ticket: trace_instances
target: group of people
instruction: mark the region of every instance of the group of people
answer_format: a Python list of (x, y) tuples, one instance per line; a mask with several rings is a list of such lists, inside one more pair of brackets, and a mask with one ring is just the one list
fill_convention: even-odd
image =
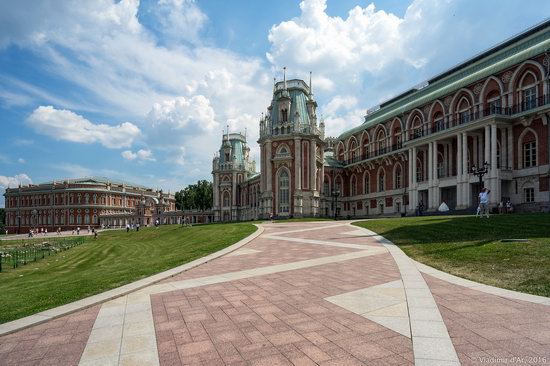
[(132, 222), (132, 224), (126, 224), (126, 230), (128, 233), (131, 229), (133, 232), (134, 228), (136, 231), (139, 231), (140, 225), (138, 222), (135, 226)]
[[(486, 188), (483, 188), (479, 195), (479, 203), (476, 214), (477, 217), (483, 218), (483, 216), (489, 219), (489, 210), (488, 206), (489, 200), (490, 190)], [(513, 213), (514, 207), (509, 199), (505, 203), (501, 200), (498, 206), (498, 211), (500, 214), (509, 213), (509, 214)]]
[[(47, 236), (48, 234), (48, 229), (46, 228), (31, 228), (29, 231), (28, 236), (29, 238), (40, 235)], [(56, 231), (57, 236), (58, 235), (61, 235), (61, 229), (59, 226)], [(6, 231), (6, 236), (7, 234), (7, 229)]]

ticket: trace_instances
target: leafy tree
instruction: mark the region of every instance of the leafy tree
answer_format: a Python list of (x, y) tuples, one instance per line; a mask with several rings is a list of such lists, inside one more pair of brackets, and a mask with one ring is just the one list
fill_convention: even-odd
[(192, 184), (188, 186), (180, 191), (175, 193), (176, 207), (179, 210), (188, 210), (193, 209), (204, 210), (208, 210), (212, 208), (213, 192), (212, 183), (205, 180), (199, 180), (196, 184)]

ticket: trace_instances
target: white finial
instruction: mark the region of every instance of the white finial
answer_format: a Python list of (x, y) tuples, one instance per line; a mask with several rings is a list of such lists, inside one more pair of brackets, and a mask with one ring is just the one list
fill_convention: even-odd
[(286, 67), (287, 66), (283, 67), (283, 71), (284, 85), (284, 90), (287, 90), (286, 77)]
[(310, 88), (309, 93), (311, 95), (313, 95), (312, 88), (312, 71), (310, 71), (309, 76), (310, 76), (309, 79), (309, 90)]

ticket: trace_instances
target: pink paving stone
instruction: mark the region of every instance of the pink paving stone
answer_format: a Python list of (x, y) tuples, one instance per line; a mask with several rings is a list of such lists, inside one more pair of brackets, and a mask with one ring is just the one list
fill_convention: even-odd
[(81, 357), (101, 305), (97, 305), (23, 330), (4, 336), (0, 338), (0, 365), (22, 365), (26, 363), (34, 365), (56, 365), (60, 366), (77, 364)]
[(528, 364), (550, 364), (550, 357), (544, 362), (536, 357), (545, 354), (550, 356), (550, 330), (544, 320), (550, 318), (550, 310), (548, 306), (535, 304), (518, 300), (509, 299), (454, 285), (424, 274), (425, 279), (431, 290), (437, 303), (462, 365), (483, 365), (493, 362), (504, 363), (531, 357), (535, 361)]

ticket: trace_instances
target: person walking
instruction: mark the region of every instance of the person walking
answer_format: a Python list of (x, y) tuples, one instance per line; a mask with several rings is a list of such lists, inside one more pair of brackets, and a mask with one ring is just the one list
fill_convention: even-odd
[(480, 215), (481, 219), (485, 213), (486, 218), (489, 218), (489, 212), (488, 205), (490, 190), (484, 187), (480, 193), (479, 196)]

